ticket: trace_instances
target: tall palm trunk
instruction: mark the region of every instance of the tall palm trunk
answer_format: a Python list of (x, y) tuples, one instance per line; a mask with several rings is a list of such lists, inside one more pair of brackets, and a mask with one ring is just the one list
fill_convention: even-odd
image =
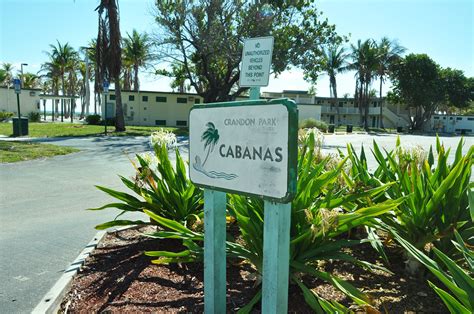
[(382, 89), (383, 79), (381, 75), (380, 80), (379, 98), (380, 111), (379, 118), (379, 127), (383, 129), (384, 129), (383, 118), (383, 106), (382, 93)]
[(115, 86), (116, 110), (115, 115), (116, 119), (115, 130), (117, 132), (122, 132), (126, 130), (125, 127), (124, 115), (123, 111), (121, 93), (120, 82), (120, 78), (117, 74), (117, 76), (115, 79)]
[(369, 130), (369, 126), (368, 122), (369, 118), (369, 84), (367, 81), (365, 84), (364, 110), (364, 128), (367, 132)]
[(336, 125), (339, 126), (340, 124), (340, 109), (338, 104), (337, 89), (336, 81), (335, 77), (333, 77), (332, 82), (332, 91), (336, 108), (336, 121), (337, 121)]
[(138, 64), (134, 64), (134, 91), (139, 91), (139, 84), (138, 73), (139, 69)]

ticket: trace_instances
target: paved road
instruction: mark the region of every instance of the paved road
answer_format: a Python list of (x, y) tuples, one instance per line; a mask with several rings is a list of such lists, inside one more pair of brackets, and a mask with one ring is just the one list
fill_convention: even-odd
[[(131, 156), (135, 153), (149, 150), (146, 137), (135, 138), (95, 138), (51, 139), (46, 142), (80, 148), (82, 152), (47, 159), (0, 165), (0, 313), (23, 313), (31, 311), (60, 276), (62, 272), (95, 234), (94, 225), (112, 219), (117, 212), (113, 210), (98, 212), (88, 212), (85, 208), (98, 206), (111, 200), (108, 196), (94, 188), (94, 184), (123, 189), (117, 174), (131, 176), (133, 171), (125, 151)], [(371, 147), (374, 139), (383, 147), (389, 149), (394, 147), (396, 139), (394, 135), (373, 136), (358, 134), (351, 135), (326, 135), (323, 149), (324, 153), (335, 153), (338, 147), (344, 150), (347, 142), (351, 142), (358, 151), (363, 143), (366, 148)], [(405, 146), (419, 145), (426, 149), (435, 144), (435, 137), (426, 136), (402, 135), (401, 140)], [(454, 150), (459, 140), (457, 137), (445, 137), (441, 140)], [(464, 152), (474, 143), (474, 138), (467, 137)], [(367, 149), (368, 162), (372, 169), (375, 165), (375, 161)], [(180, 143), (186, 145), (185, 141)]]
[(124, 190), (117, 174), (133, 176), (133, 169), (125, 152), (133, 157), (134, 153), (149, 150), (147, 138), (143, 137), (131, 138), (102, 138), (51, 139), (46, 141), (53, 144), (71, 146), (81, 149), (78, 153), (46, 159), (0, 165), (0, 313), (21, 313), (30, 312), (53, 285), (60, 276), (62, 271), (68, 266), (97, 232), (93, 227), (99, 223), (113, 219), (117, 213), (114, 209), (97, 212), (85, 211), (90, 207), (96, 207), (112, 200), (93, 186), (97, 184)]

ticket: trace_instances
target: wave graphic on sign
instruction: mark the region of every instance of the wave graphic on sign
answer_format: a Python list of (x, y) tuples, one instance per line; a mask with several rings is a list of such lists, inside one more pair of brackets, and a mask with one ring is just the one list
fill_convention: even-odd
[(234, 174), (228, 174), (224, 172), (210, 171), (206, 171), (201, 164), (201, 160), (199, 156), (195, 156), (195, 163), (192, 165), (195, 170), (211, 178), (222, 179), (228, 180), (232, 180), (238, 177), (238, 175)]

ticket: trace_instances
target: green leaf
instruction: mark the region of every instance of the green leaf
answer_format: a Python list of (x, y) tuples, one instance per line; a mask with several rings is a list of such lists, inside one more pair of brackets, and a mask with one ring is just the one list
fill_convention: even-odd
[(474, 309), (472, 307), (470, 310), (464, 306), (447, 292), (439, 288), (435, 285), (432, 282), (428, 281), (429, 284), (435, 291), (440, 297), (447, 307), (452, 314), (471, 314)]
[(96, 226), (95, 225), (95, 229), (100, 230), (108, 229), (108, 228), (120, 226), (138, 225), (142, 225), (151, 224), (140, 220), (133, 221), (131, 220), (115, 220), (104, 223), (100, 224)]

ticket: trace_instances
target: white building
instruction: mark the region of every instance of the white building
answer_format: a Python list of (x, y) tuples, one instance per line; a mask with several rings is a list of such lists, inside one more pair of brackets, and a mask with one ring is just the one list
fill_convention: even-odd
[[(22, 89), (20, 95), (20, 111), (22, 116), (26, 116), (32, 112), (39, 112), (40, 108), (40, 97), (41, 89)], [(18, 113), (17, 100), (17, 96), (14, 90), (14, 88), (0, 87), (0, 111), (13, 112), (16, 116)]]
[(474, 116), (450, 115), (435, 114), (431, 117), (430, 121), (424, 124), (424, 130), (430, 132), (445, 133), (468, 134), (474, 134)]

